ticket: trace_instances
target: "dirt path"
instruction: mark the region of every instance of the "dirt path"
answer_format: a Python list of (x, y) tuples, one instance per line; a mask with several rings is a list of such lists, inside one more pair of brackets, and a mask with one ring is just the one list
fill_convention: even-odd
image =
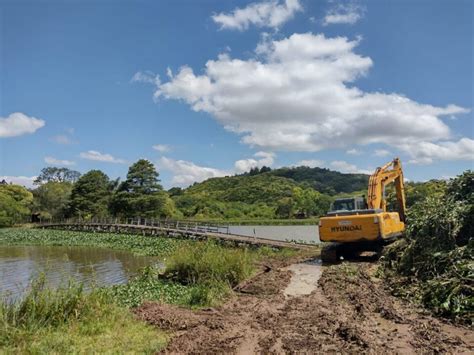
[[(141, 318), (163, 329), (175, 333), (165, 352), (175, 353), (235, 353), (246, 354), (260, 352), (286, 353), (291, 352), (320, 353), (324, 352), (407, 353), (474, 353), (474, 331), (438, 320), (391, 296), (373, 275), (374, 266), (367, 264), (343, 264), (323, 268), (319, 281), (310, 275), (308, 268), (293, 265), (288, 268), (274, 269), (257, 277), (245, 285), (236, 296), (222, 307), (194, 312), (189, 310), (157, 303), (147, 303), (135, 311)], [(302, 291), (300, 296), (293, 286), (302, 283)], [(319, 284), (311, 286), (311, 282)]]

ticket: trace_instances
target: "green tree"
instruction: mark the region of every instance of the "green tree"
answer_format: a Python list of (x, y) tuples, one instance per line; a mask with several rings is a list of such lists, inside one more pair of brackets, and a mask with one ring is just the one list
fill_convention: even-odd
[(159, 175), (152, 163), (144, 159), (142, 159), (131, 165), (128, 171), (126, 180), (120, 184), (118, 190), (114, 196), (111, 205), (111, 210), (116, 215), (128, 217), (137, 217), (154, 218), (171, 216), (175, 211), (174, 203), (168, 196), (159, 183)]
[(80, 216), (84, 218), (97, 217), (103, 217), (108, 215), (108, 209), (110, 201), (112, 197), (113, 188), (115, 182), (110, 180), (106, 174), (99, 170), (91, 170), (79, 178), (72, 190), (70, 211), (73, 216)]
[(68, 212), (72, 188), (72, 183), (68, 182), (60, 182), (50, 181), (41, 185), (32, 191), (34, 199), (33, 206), (33, 211), (40, 214), (41, 217), (46, 219), (53, 218), (64, 218)]
[(16, 185), (0, 184), (0, 227), (10, 226), (14, 224), (23, 222), (28, 218), (31, 213), (30, 209), (33, 199), (32, 193), (22, 186)]
[(76, 182), (79, 178), (81, 174), (79, 172), (66, 168), (50, 167), (46, 167), (41, 170), (41, 172), (34, 182), (37, 186), (38, 185), (49, 182), (68, 182), (72, 183)]

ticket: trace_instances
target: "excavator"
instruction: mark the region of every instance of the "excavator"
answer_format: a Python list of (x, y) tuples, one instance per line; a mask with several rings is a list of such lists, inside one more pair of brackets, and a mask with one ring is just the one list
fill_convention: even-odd
[[(399, 157), (385, 165), (376, 169), (369, 179), (367, 199), (363, 197), (342, 198), (334, 201), (329, 212), (319, 220), (319, 237), (322, 242), (330, 242), (322, 247), (321, 258), (324, 263), (334, 263), (340, 260), (355, 257), (366, 251), (379, 255), (384, 246), (403, 234), (405, 230), (406, 209), (403, 172)], [(397, 199), (398, 211), (394, 212), (387, 211), (387, 204), (385, 196), (385, 187), (394, 182)]]

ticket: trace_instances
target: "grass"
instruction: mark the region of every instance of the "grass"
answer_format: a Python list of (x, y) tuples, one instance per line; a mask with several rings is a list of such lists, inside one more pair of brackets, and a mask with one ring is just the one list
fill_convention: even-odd
[(21, 301), (14, 303), (4, 301), (0, 306), (0, 349), (2, 353), (27, 353), (31, 354), (42, 353), (120, 353), (128, 352), (147, 353), (154, 353), (165, 346), (167, 339), (166, 334), (162, 333), (138, 320), (129, 312), (118, 306), (108, 294), (99, 290), (85, 293), (81, 285), (71, 282), (53, 290), (46, 288), (43, 276), (32, 283), (30, 290)]

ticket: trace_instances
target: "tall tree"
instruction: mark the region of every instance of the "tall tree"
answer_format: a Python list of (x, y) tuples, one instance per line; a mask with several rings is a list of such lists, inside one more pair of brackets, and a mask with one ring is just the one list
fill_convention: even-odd
[(141, 159), (132, 165), (129, 169), (126, 180), (121, 183), (116, 194), (114, 195), (111, 206), (112, 212), (116, 215), (131, 217), (162, 217), (171, 215), (174, 210), (174, 203), (168, 196), (159, 183), (159, 175), (152, 163), (145, 159)]
[(72, 183), (76, 182), (79, 178), (81, 174), (77, 171), (66, 168), (50, 167), (46, 167), (41, 170), (40, 175), (35, 179), (34, 184), (38, 185), (49, 182), (68, 182)]
[(68, 212), (73, 184), (69, 182), (61, 182), (49, 181), (32, 190), (34, 198), (33, 207), (33, 211), (40, 214), (41, 217), (45, 219), (54, 218), (62, 218), (66, 216)]
[(99, 170), (91, 170), (80, 177), (73, 187), (71, 196), (70, 213), (75, 216), (80, 216), (84, 218), (97, 217), (103, 217), (108, 215), (108, 207), (112, 196), (113, 188), (115, 182), (110, 180), (106, 174)]

